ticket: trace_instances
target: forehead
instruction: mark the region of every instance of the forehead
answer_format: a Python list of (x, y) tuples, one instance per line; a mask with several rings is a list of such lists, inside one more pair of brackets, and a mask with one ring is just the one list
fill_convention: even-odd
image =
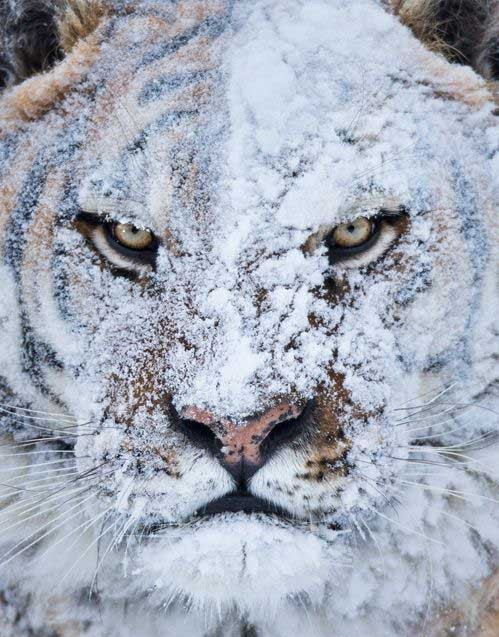
[[(126, 205), (119, 206), (123, 216), (163, 232), (177, 221), (188, 227), (220, 228), (272, 226), (278, 234), (284, 227), (296, 231), (296, 236), (359, 214), (373, 213), (391, 200), (415, 210), (427, 204), (436, 183), (448, 180), (449, 169), (465, 148), (477, 152), (465, 131), (468, 107), (437, 89), (424, 62), (428, 57), (406, 29), (376, 3), (360, 0), (352, 2), (262, 0), (253, 3), (239, 2), (217, 14), (217, 24), (198, 31), (175, 52), (161, 45), (161, 34), (136, 69), (124, 88), (118, 48), (113, 61), (118, 67), (95, 111), (96, 135), (89, 147), (87, 170), (80, 197), (85, 207), (105, 206), (104, 197), (110, 197), (110, 212), (116, 213), (113, 201), (125, 193)], [(122, 48), (131, 41), (147, 43), (147, 22), (130, 21), (116, 40)]]
[[(178, 405), (207, 405), (220, 416), (257, 413), (264, 402), (291, 392), (311, 396), (318, 383), (328, 383), (328, 366), (339, 351), (341, 373), (349, 373), (349, 388), (357, 401), (378, 406), (384, 399), (385, 383), (365, 391), (366, 378), (398, 374), (398, 363), (391, 368), (376, 360), (363, 378), (355, 368), (364, 365), (380, 347), (386, 360), (395, 346), (381, 319), (385, 301), (402, 279), (392, 261), (388, 266), (390, 282), (365, 285), (358, 302), (327, 303), (323, 284), (329, 265), (323, 250), (308, 255), (298, 249), (314, 230), (358, 215), (374, 214), (388, 202), (406, 206), (415, 215), (437, 201), (448, 210), (456, 201), (456, 185), (464, 191), (484, 168), (483, 118), (435, 84), (426, 62), (435, 57), (425, 52), (402, 26), (373, 2), (361, 0), (266, 0), (233, 3), (233, 10), (200, 18), (200, 26), (175, 22), (178, 13), (166, 19), (139, 14), (115, 21), (113, 37), (106, 43), (100, 65), (88, 79), (98, 87), (90, 112), (87, 140), (81, 161), (80, 206), (153, 229), (162, 239), (154, 281), (154, 298), (138, 288), (133, 300), (105, 269), (98, 292), (111, 310), (95, 346), (122, 348), (126, 362), (134, 350), (142, 365), (142, 349), (135, 346), (148, 340), (156, 357), (148, 364), (175, 394)], [(424, 261), (428, 215), (410, 224), (411, 235), (403, 249), (413, 257), (415, 272)], [(158, 339), (167, 324), (172, 335), (166, 346), (173, 348), (163, 360)], [(370, 279), (352, 270), (351, 279), (357, 286)], [(454, 178), (466, 168), (467, 181)], [(180, 248), (172, 259), (168, 247)]]

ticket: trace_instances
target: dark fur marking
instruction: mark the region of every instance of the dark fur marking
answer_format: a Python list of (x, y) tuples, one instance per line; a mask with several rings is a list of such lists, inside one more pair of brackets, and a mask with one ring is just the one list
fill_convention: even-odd
[(19, 136), (15, 134), (9, 134), (11, 135), (6, 135), (2, 138), (0, 146), (0, 179), (3, 175), (3, 172), (9, 169), (11, 165), (9, 161), (14, 155), (17, 149), (18, 144)]
[[(55, 403), (64, 406), (54, 394), (46, 383), (43, 371), (44, 365), (57, 369), (63, 369), (64, 365), (58, 358), (56, 352), (47, 344), (38, 338), (34, 329), (29, 320), (22, 294), (21, 279), (21, 270), (26, 240), (26, 232), (33, 217), (37, 212), (40, 199), (51, 168), (51, 160), (43, 150), (35, 160), (20, 192), (19, 198), (11, 216), (5, 235), (5, 262), (12, 269), (17, 286), (17, 291), (22, 342), (23, 346), (21, 360), (23, 372), (27, 374), (36, 389), (49, 398)], [(65, 151), (65, 158), (69, 159), (74, 153), (77, 146)], [(55, 158), (60, 157), (57, 146), (52, 151)], [(64, 133), (61, 133), (61, 140), (64, 140)]]
[(200, 71), (188, 72), (172, 74), (156, 78), (144, 85), (138, 98), (139, 104), (143, 105), (156, 100), (164, 96), (181, 88), (184, 88), (198, 82), (204, 81), (209, 74), (210, 76), (210, 71)]
[(185, 46), (192, 40), (201, 35), (208, 35), (215, 40), (218, 37), (224, 32), (227, 22), (227, 18), (223, 16), (221, 17), (210, 17), (196, 26), (166, 42), (156, 45), (152, 50), (147, 52), (136, 66), (135, 71), (148, 66), (165, 57), (176, 52)]
[(19, 285), (21, 270), (21, 266), (25, 241), (25, 234), (28, 224), (35, 212), (48, 175), (48, 168), (45, 154), (43, 151), (35, 160), (20, 192), (20, 195), (5, 234), (5, 261), (12, 269), (15, 275), (16, 281)]

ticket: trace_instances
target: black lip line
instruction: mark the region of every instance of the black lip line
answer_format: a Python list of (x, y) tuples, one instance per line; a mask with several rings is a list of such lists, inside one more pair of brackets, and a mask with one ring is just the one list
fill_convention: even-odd
[[(186, 521), (173, 524), (162, 522), (155, 522), (151, 524), (146, 524), (141, 527), (142, 535), (147, 536), (153, 536), (160, 532), (172, 527), (181, 527), (186, 524), (194, 522), (217, 515), (228, 513), (264, 514), (276, 517), (289, 523), (299, 524), (307, 521), (296, 517), (276, 504), (272, 504), (265, 500), (252, 495), (244, 491), (235, 491), (198, 508)], [(326, 526), (331, 529), (341, 530), (341, 527), (329, 521)]]
[[(291, 514), (280, 507), (255, 496), (239, 491), (224, 496), (204, 505), (196, 510), (189, 518), (189, 522), (216, 515), (226, 513), (244, 513), (249, 514), (254, 513), (259, 514), (272, 515), (289, 522), (298, 522)], [(153, 536), (158, 532), (173, 526), (182, 526), (182, 523), (172, 524), (160, 522), (155, 522), (150, 524), (146, 524), (141, 527), (143, 535)]]
[(238, 492), (234, 492), (226, 495), (201, 507), (195, 512), (194, 516), (199, 517), (208, 516), (226, 513), (236, 513), (240, 512), (247, 513), (261, 513), (269, 515), (273, 515), (287, 519), (292, 519), (291, 514), (280, 507), (265, 500), (252, 495)]

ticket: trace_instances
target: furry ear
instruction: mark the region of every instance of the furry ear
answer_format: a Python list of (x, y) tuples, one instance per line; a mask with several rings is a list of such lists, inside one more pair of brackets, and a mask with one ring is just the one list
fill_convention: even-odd
[(469, 65), (489, 80), (499, 80), (499, 0), (391, 0), (392, 5), (402, 22), (407, 25), (426, 46), (443, 54), (451, 61)]
[(95, 30), (104, 14), (104, 5), (102, 0), (0, 0), (0, 88), (18, 83), (38, 73), (48, 69), (72, 50), (77, 41), (87, 36)]
[(106, 12), (104, 4), (102, 0), (67, 0), (63, 5), (59, 13), (58, 26), (61, 46), (65, 53), (69, 53), (72, 49), (78, 40), (85, 38), (96, 29)]
[(56, 21), (57, 1), (33, 0), (11, 0), (2, 3), (0, 33), (0, 80), (5, 85), (14, 84), (50, 67), (62, 54), (60, 49)]

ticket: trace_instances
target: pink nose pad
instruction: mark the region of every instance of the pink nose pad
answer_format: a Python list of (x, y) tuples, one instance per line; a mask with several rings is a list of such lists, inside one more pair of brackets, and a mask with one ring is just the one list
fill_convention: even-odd
[(194, 407), (189, 407), (182, 410), (180, 414), (182, 418), (194, 421), (209, 428), (222, 444), (223, 461), (229, 470), (241, 465), (254, 470), (249, 473), (254, 473), (263, 463), (261, 452), (261, 445), (276, 426), (286, 421), (298, 418), (304, 410), (303, 405), (296, 405), (289, 403), (282, 403), (258, 416), (250, 418), (239, 425), (230, 420), (217, 418), (210, 411)]

